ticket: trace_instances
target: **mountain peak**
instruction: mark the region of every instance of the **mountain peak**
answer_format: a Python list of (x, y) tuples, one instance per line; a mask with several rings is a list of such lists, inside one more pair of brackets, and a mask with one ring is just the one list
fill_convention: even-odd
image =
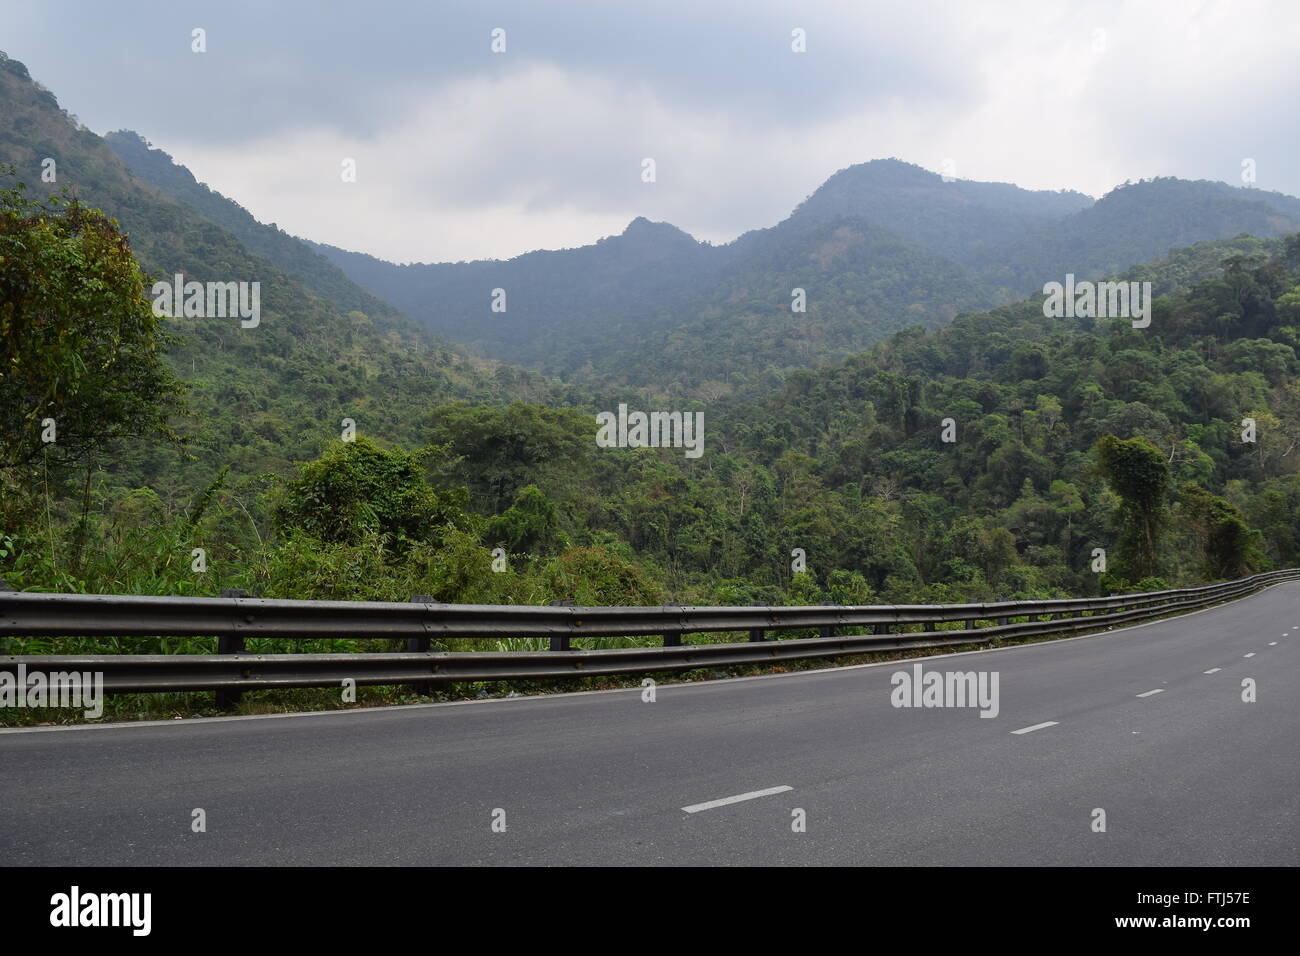
[(105, 134), (104, 139), (110, 142), (141, 149), (150, 150), (154, 148), (152, 143), (147, 140), (143, 135), (133, 130), (121, 129)]
[(661, 221), (656, 223), (643, 216), (638, 216), (630, 221), (622, 234), (623, 237), (636, 236), (686, 236), (687, 234), (670, 223)]
[(695, 238), (668, 222), (654, 222), (643, 216), (636, 216), (628, 225), (620, 236), (616, 237), (623, 243), (630, 243), (636, 246), (641, 246), (670, 248), (677, 247), (695, 247), (701, 244)]

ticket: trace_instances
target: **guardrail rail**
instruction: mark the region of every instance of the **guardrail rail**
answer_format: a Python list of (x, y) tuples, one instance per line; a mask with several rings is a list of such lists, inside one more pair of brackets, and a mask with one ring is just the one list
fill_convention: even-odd
[[(106, 693), (216, 690), (221, 703), (231, 705), (244, 690), (338, 685), (347, 678), (359, 685), (417, 684), (427, 688), (445, 682), (541, 679), (661, 672), (839, 656), (848, 654), (983, 643), (999, 639), (1099, 629), (1228, 601), (1281, 581), (1300, 579), (1300, 569), (1287, 569), (1208, 586), (1089, 598), (946, 605), (697, 607), (669, 605), (650, 607), (508, 606), (439, 604), (418, 595), (407, 602), (355, 602), (258, 599), (233, 590), (218, 598), (43, 593), (0, 590), (0, 635), (20, 637), (217, 637), (218, 654), (8, 655), (0, 658), (0, 672), (71, 670), (103, 672)], [(405, 653), (262, 654), (245, 651), (248, 638), (406, 639)], [(432, 649), (432, 641), (447, 638), (492, 639), (549, 637), (549, 651), (446, 652)], [(661, 635), (662, 646), (591, 650), (574, 649), (573, 638), (646, 636)], [(682, 644), (683, 634), (748, 632), (746, 642)], [(816, 638), (767, 639), (770, 630), (818, 630)], [(918, 625), (923, 629), (901, 634), (894, 629)], [(937, 629), (958, 622), (961, 628)]]

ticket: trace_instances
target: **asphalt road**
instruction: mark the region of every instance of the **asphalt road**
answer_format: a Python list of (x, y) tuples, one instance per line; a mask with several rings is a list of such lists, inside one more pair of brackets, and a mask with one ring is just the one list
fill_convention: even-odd
[[(901, 708), (891, 705), (891, 675), (913, 662), (684, 685), (661, 685), (652, 704), (634, 690), (268, 718), (235, 718), (59, 730), (0, 731), (0, 862), (6, 865), (546, 864), (1293, 865), (1300, 863), (1300, 582), (1206, 611), (1101, 635), (923, 661), (924, 670), (998, 672), (999, 714), (986, 719), (970, 708)], [(193, 809), (206, 813), (206, 833), (191, 832)], [(1256, 702), (1242, 701), (1244, 678), (1256, 681)], [(1094, 832), (1097, 808), (1105, 811), (1105, 832)]]

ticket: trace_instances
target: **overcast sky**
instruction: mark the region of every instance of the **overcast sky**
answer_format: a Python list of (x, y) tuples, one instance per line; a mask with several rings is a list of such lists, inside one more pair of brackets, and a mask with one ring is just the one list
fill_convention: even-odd
[[(894, 155), (938, 172), (949, 158), (956, 176), (1101, 195), (1123, 180), (1169, 175), (1241, 183), (1242, 160), (1255, 160), (1256, 186), (1299, 195), (1300, 5), (1291, 0), (1129, 2), (766, 2), (762, 0), (683, 0), (502, 3), (376, 0), (361, 2), (0, 0), (0, 46), (57, 95), (62, 106), (96, 132), (132, 128), (256, 216), (299, 235), (398, 261), (437, 261), (512, 256), (532, 249), (578, 246), (621, 231), (637, 214), (669, 222), (714, 243), (778, 221), (838, 168)], [(191, 52), (191, 30), (206, 30), (207, 53)], [(343, 158), (356, 159), (357, 182), (342, 182)], [(656, 182), (642, 182), (642, 159), (656, 161)], [(506, 52), (491, 52), (493, 29), (505, 30)], [(806, 53), (791, 50), (794, 29), (806, 32)]]

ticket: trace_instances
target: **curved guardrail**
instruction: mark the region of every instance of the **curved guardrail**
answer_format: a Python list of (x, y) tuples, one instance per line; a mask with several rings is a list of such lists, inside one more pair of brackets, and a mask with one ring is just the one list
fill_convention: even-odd
[[(244, 690), (279, 687), (334, 686), (348, 678), (360, 685), (555, 678), (642, 673), (838, 656), (846, 654), (983, 643), (996, 639), (1099, 629), (1228, 601), (1278, 582), (1300, 579), (1300, 569), (1287, 569), (1208, 586), (1102, 597), (948, 605), (753, 607), (615, 607), (458, 605), (433, 603), (419, 596), (408, 602), (348, 602), (257, 599), (236, 591), (219, 598), (60, 594), (0, 591), (0, 635), (58, 637), (125, 636), (217, 636), (218, 655), (11, 655), (0, 658), (0, 672), (16, 673), (20, 664), (27, 669), (102, 671), (106, 692), (216, 691), (229, 704)], [(407, 639), (406, 653), (254, 654), (245, 651), (247, 638)], [(493, 639), (512, 637), (549, 637), (550, 651), (508, 652), (444, 652), (431, 649), (432, 641), (445, 638)], [(573, 638), (662, 635), (664, 646), (597, 650), (572, 649)], [(684, 633), (748, 632), (747, 642), (682, 644)], [(820, 637), (767, 640), (768, 631), (817, 629)], [(919, 625), (923, 630), (896, 634), (893, 629)], [(962, 628), (938, 629), (957, 622)], [(842, 633), (867, 628), (869, 633)]]

